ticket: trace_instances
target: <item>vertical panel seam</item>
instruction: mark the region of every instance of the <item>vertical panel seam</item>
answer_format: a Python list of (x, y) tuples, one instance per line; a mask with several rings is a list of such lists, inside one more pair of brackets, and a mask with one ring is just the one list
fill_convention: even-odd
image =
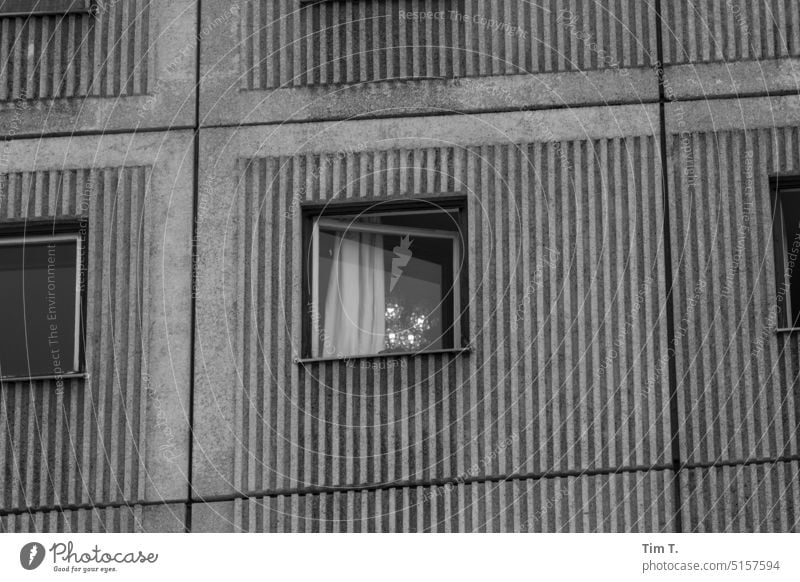
[(187, 452), (187, 496), (185, 502), (185, 517), (184, 530), (187, 534), (192, 531), (192, 508), (194, 436), (195, 376), (195, 357), (197, 302), (197, 297), (198, 231), (199, 181), (199, 141), (200, 119), (200, 90), (201, 72), (200, 68), (201, 54), (202, 0), (197, 0), (196, 4), (195, 79), (195, 99), (193, 147), (192, 219), (191, 264), (190, 334), (189, 375), (189, 386), (188, 404), (189, 410)]
[(674, 346), (675, 340), (675, 332), (671, 240), (669, 204), (670, 200), (667, 174), (668, 168), (667, 143), (665, 112), (665, 79), (663, 57), (663, 23), (661, 0), (655, 0), (657, 67), (659, 91), (659, 113), (662, 196), (664, 259), (664, 269), (666, 293), (665, 301), (668, 347), (667, 351), (668, 365), (670, 434), (673, 473), (674, 520), (676, 532), (682, 532), (681, 469), (680, 446), (679, 437), (678, 392)]

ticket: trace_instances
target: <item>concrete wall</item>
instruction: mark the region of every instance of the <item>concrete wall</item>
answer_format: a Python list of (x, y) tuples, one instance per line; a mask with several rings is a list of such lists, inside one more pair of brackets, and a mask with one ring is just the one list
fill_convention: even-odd
[(4, 530), (125, 531), (170, 529), (172, 521), (159, 516), (165, 501), (186, 499), (189, 477), (190, 346), (191, 341), (192, 133), (179, 129), (193, 124), (196, 54), (195, 25), (198, 5), (192, 1), (117, 0), (101, 3), (98, 16), (37, 17), (29, 19), (0, 17), (0, 221), (20, 223), (30, 218), (71, 218), (86, 229), (89, 248), (86, 278), (86, 378), (69, 380), (61, 390), (51, 381), (4, 383), (0, 400), (0, 527)]
[[(201, 152), (211, 188), (199, 226), (200, 250), (197, 391), (197, 411), (196, 488), (207, 495), (325, 486), (347, 486), (450, 478), (479, 466), (472, 477), (663, 464), (668, 461), (668, 385), (663, 376), (645, 393), (641, 389), (666, 351), (666, 331), (658, 309), (664, 301), (663, 259), (659, 255), (661, 219), (658, 144), (650, 133), (658, 113), (653, 107), (631, 107), (619, 111), (627, 126), (612, 129), (593, 110), (419, 120), (415, 123), (353, 122), (344, 127), (319, 124), (313, 141), (298, 144), (289, 130), (218, 131)], [(468, 195), (469, 239), (470, 354), (366, 360), (349, 366), (343, 363), (295, 364), (300, 355), (301, 303), (300, 202), (453, 193)], [(539, 128), (553, 127), (552, 142), (536, 141)], [(316, 151), (330, 139), (345, 153)], [(392, 138), (375, 139), (392, 126)], [(635, 323), (630, 332), (625, 320), (628, 312)]]
[(194, 122), (197, 0), (104, 0), (99, 16), (71, 15), (66, 17), (0, 18), (0, 138), (22, 138), (31, 136), (87, 132), (132, 131), (138, 129), (192, 126)]
[(61, 390), (51, 381), (3, 383), (0, 404), (0, 456), (4, 460), (0, 481), (0, 505), (5, 510), (24, 511), (66, 506), (120, 505), (185, 498), (188, 485), (188, 423), (191, 320), (191, 165), (180, 162), (192, 146), (191, 135), (185, 132), (11, 141), (10, 171), (1, 178), (3, 221), (20, 221), (34, 217), (73, 217), (85, 224), (89, 243), (86, 289), (86, 379), (69, 380)]
[(669, 129), (685, 121), (687, 130), (670, 134), (670, 180), (674, 278), (678, 287), (675, 305), (675, 346), (680, 407), (681, 457), (690, 462), (741, 462), (747, 460), (798, 455), (798, 421), (800, 409), (798, 334), (775, 331), (782, 326), (775, 311), (777, 293), (773, 251), (770, 177), (800, 174), (800, 99), (794, 97), (749, 99), (674, 106), (668, 112)]
[(673, 531), (674, 508), (670, 493), (672, 474), (666, 470), (613, 475), (581, 476), (540, 479), (510, 480), (498, 482), (479, 481), (469, 484), (391, 488), (373, 490), (284, 495), (211, 503), (197, 508), (194, 523), (197, 531), (256, 532), (264, 531), (285, 532), (618, 532)]
[[(45, 383), (3, 385), (0, 403), (0, 528), (6, 531), (606, 531), (797, 531), (798, 525), (798, 334), (777, 332), (769, 317), (775, 291), (768, 178), (800, 172), (800, 8), (794, 0), (555, 1), (336, 0), (302, 8), (297, 0), (184, 1), (117, 0), (96, 18), (0, 20), (0, 139), (0, 217), (77, 216), (90, 225), (88, 378), (57, 394)], [(296, 364), (300, 339), (300, 201), (456, 193), (469, 197), (470, 354), (365, 360), (364, 368), (337, 363)], [(416, 20), (413, 13), (442, 11), (448, 18)], [(193, 287), (192, 242), (198, 246)]]
[[(632, 102), (658, 98), (657, 79), (652, 66), (656, 61), (656, 13), (644, 2), (548, 2), (463, 0), (397, 0), (339, 1), (300, 6), (298, 0), (243, 0), (234, 3), (214, 1), (203, 3), (203, 30), (208, 32), (203, 41), (201, 63), (205, 81), (201, 117), (212, 124), (258, 123), (352, 118), (361, 115), (372, 117), (405, 117), (411, 114), (509, 110), (577, 104)], [(449, 17), (444, 22), (433, 19), (413, 21), (413, 14), (442, 12)]]
[(87, 509), (69, 509), (6, 515), (0, 518), (0, 531), (11, 533), (46, 532), (55, 533), (135, 533), (139, 532), (156, 533), (176, 533), (184, 531), (185, 504), (159, 504), (157, 505), (127, 505), (119, 507)]

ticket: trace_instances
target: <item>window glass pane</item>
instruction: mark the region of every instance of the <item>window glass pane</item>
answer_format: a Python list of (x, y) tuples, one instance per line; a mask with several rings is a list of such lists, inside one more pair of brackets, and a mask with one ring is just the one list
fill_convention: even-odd
[(318, 267), (319, 342), (313, 356), (334, 357), (453, 348), (457, 336), (455, 283), (460, 261), (460, 239), (456, 213), (438, 212), (400, 213), (326, 217), (320, 221)]
[(779, 306), (781, 310), (786, 312), (788, 317), (788, 323), (790, 327), (800, 327), (800, 190), (793, 190), (781, 192), (781, 206), (784, 231), (784, 250), (786, 257), (784, 266), (785, 284), (789, 287), (784, 289), (784, 296), (779, 296)]
[(7, 377), (51, 376), (75, 371), (76, 299), (76, 240), (55, 242), (39, 241), (23, 244), (0, 244), (0, 348), (0, 375)]
[(86, 0), (0, 0), (0, 15), (4, 15), (8, 14), (17, 15), (64, 14), (72, 12), (89, 12), (91, 8), (91, 3)]

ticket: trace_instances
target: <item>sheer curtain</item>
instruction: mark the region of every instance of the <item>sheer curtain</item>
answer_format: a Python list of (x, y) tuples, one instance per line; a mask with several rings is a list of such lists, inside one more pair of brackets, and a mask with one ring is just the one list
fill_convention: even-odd
[(350, 232), (336, 235), (331, 274), (325, 300), (324, 333), (324, 356), (348, 356), (379, 353), (385, 346), (385, 308), (386, 302), (383, 235)]

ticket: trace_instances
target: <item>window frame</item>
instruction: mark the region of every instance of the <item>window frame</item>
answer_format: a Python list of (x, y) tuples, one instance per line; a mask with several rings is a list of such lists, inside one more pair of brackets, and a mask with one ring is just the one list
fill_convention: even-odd
[[(469, 351), (469, 292), (468, 213), (467, 196), (460, 194), (446, 194), (385, 198), (368, 197), (351, 200), (316, 202), (300, 202), (302, 247), (301, 263), (302, 277), (302, 293), (300, 355), (296, 362), (342, 361), (359, 359), (425, 355)], [(443, 211), (456, 211), (458, 231), (447, 237), (454, 239), (454, 252), (460, 252), (460, 260), (454, 260), (455, 269), (453, 275), (453, 313), (454, 321), (453, 346), (441, 349), (326, 357), (314, 355), (314, 295), (318, 292), (315, 285), (318, 262), (317, 234), (320, 220), (331, 220), (338, 216), (360, 214), (366, 216), (378, 214), (400, 214), (418, 211), (431, 211), (433, 206)], [(433, 238), (428, 230), (421, 229), (418, 235)], [(393, 229), (389, 224), (384, 231)]]
[[(779, 176), (770, 178), (770, 184), (772, 208), (772, 230), (775, 278), (775, 307), (779, 309), (778, 298), (782, 286), (786, 285), (786, 264), (788, 256), (787, 239), (783, 215), (783, 207), (782, 194), (788, 190), (800, 190), (800, 175), (795, 176)], [(787, 286), (787, 291), (784, 296), (784, 312), (780, 314), (777, 326), (777, 332), (800, 332), (800, 327), (794, 325), (794, 310), (791, 303), (791, 289)], [(798, 278), (795, 284), (800, 286), (800, 265), (796, 266)]]
[(33, 240), (37, 242), (76, 240), (76, 268), (75, 327), (75, 342), (73, 358), (73, 369), (59, 374), (30, 375), (24, 376), (0, 376), (0, 384), (44, 380), (79, 378), (87, 378), (86, 357), (85, 315), (87, 306), (88, 241), (88, 230), (85, 220), (78, 218), (55, 219), (51, 218), (22, 220), (0, 220), (0, 246), (17, 244)]
[(0, 8), (0, 18), (39, 16), (51, 16), (71, 14), (95, 14), (98, 9), (97, 0), (35, 0), (36, 4), (30, 8), (24, 8), (25, 3), (30, 4), (31, 0), (5, 0)]

